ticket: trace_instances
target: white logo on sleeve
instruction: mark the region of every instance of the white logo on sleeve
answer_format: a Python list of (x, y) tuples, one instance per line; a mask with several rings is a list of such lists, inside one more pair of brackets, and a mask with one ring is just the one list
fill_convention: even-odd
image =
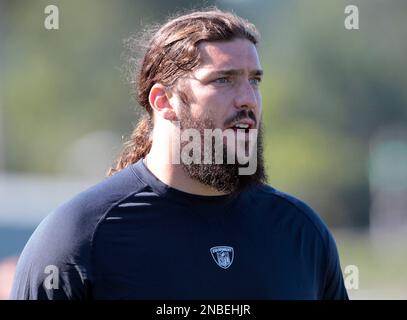
[(234, 250), (232, 247), (228, 246), (215, 246), (217, 247), (212, 247), (210, 250), (212, 256), (217, 265), (222, 268), (225, 269), (229, 268), (233, 262), (234, 256)]

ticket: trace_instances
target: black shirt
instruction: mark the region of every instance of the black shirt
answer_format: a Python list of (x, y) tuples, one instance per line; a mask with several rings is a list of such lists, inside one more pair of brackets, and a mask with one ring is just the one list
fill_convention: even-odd
[(179, 191), (164, 184), (149, 171), (141, 160), (78, 195), (58, 208), (44, 219), (34, 232), (20, 256), (11, 295), (11, 299), (347, 299), (335, 242), (327, 227), (316, 213), (301, 200), (266, 185), (261, 185), (236, 195), (210, 196), (200, 196)]

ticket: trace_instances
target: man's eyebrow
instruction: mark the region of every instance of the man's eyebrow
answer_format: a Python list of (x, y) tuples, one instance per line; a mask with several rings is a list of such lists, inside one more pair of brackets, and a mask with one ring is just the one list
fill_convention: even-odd
[[(244, 73), (244, 70), (242, 69), (226, 69), (224, 70), (216, 70), (208, 73), (207, 75), (208, 77), (215, 76), (233, 76), (240, 75)], [(256, 70), (249, 71), (250, 75), (261, 76), (263, 75), (263, 70), (259, 69), (254, 69)]]

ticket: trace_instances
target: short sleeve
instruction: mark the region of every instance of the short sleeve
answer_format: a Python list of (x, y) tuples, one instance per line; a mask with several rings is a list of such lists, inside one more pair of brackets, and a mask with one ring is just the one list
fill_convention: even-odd
[(13, 283), (10, 299), (17, 300), (65, 300), (88, 299), (91, 291), (91, 283), (89, 275), (89, 252), (86, 228), (80, 226), (78, 219), (75, 219), (75, 215), (69, 214), (69, 210), (61, 208), (44, 219), (31, 236), (19, 258)]

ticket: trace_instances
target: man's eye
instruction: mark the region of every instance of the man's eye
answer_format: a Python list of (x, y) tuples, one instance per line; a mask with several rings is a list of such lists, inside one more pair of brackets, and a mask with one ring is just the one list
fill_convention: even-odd
[(222, 78), (218, 78), (213, 81), (213, 82), (223, 84), (228, 83), (231, 81), (227, 78), (223, 77)]
[(252, 78), (254, 79), (250, 79), (250, 83), (257, 86), (258, 85), (260, 84), (261, 80), (260, 78)]

